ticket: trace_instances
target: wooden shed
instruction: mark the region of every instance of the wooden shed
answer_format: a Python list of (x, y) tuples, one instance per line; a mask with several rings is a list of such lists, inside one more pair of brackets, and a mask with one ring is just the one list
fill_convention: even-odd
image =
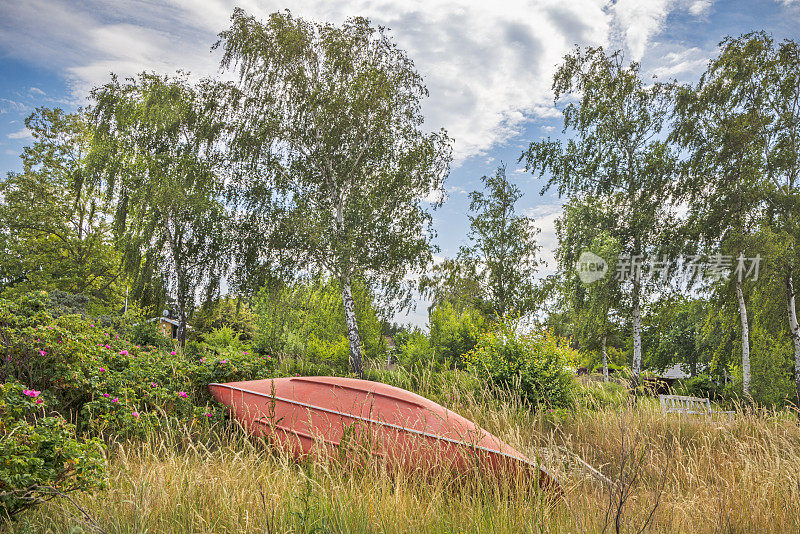
[(162, 317), (149, 318), (148, 322), (153, 322), (158, 321), (157, 328), (159, 333), (163, 336), (172, 339), (176, 339), (179, 325), (179, 322), (174, 320), (167, 317)]

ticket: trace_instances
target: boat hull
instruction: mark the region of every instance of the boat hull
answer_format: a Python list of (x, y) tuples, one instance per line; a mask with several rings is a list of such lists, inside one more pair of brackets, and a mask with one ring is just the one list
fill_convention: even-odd
[(340, 377), (289, 377), (209, 385), (209, 390), (218, 401), (228, 407), (233, 415), (252, 435), (264, 437), (297, 457), (321, 453), (349, 457), (375, 455), (406, 470), (448, 470), (463, 474), (475, 469), (503, 476), (521, 476), (537, 480), (542, 487), (559, 488), (556, 480), (521, 453), (460, 415), (412, 392), (377, 382)]

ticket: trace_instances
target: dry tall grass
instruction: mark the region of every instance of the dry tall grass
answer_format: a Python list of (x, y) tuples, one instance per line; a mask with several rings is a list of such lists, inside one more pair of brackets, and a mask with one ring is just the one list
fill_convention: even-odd
[[(103, 492), (53, 501), (25, 514), (17, 524), (6, 526), (10, 532), (102, 532), (117, 533), (428, 532), (432, 533), (613, 532), (710, 532), (800, 532), (800, 428), (796, 416), (787, 412), (748, 410), (729, 420), (663, 415), (655, 402), (646, 399), (635, 406), (591, 383), (577, 408), (568, 412), (541, 410), (533, 414), (509, 397), (504, 401), (480, 399), (456, 386), (442, 395), (451, 407), (541, 462), (563, 482), (564, 499), (554, 504), (531, 488), (479, 475), (458, 482), (446, 477), (419, 479), (407, 474), (389, 475), (378, 466), (361, 471), (334, 462), (301, 465), (244, 436), (237, 428), (218, 429), (199, 437), (177, 428), (140, 443), (117, 444), (113, 455), (109, 488)], [(591, 475), (575, 456), (583, 458), (611, 480), (610, 485)], [(423, 381), (416, 386), (424, 394), (431, 385)]]

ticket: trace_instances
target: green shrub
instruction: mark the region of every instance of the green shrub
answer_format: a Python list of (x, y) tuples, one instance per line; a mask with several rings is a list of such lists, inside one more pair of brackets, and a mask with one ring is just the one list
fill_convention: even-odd
[(319, 340), (315, 336), (311, 336), (308, 341), (306, 352), (306, 357), (311, 364), (324, 364), (341, 373), (346, 373), (349, 366), (349, 355), (350, 349), (348, 337), (342, 337), (336, 342)]
[(519, 383), (519, 395), (533, 406), (544, 405), (555, 407), (569, 406), (573, 403), (575, 384), (574, 371), (568, 367), (578, 360), (579, 354), (570, 348), (566, 340), (555, 336), (547, 331), (543, 331), (521, 334), (517, 332), (513, 321), (505, 319), (498, 323), (493, 331), (487, 331), (480, 336), (477, 346), (465, 356), (467, 370), (503, 388), (512, 389)]
[(157, 321), (151, 321), (141, 320), (130, 326), (127, 332), (124, 332), (125, 337), (134, 345), (145, 346), (151, 346), (166, 349), (173, 347), (173, 341), (165, 337), (159, 332)]
[(76, 438), (75, 427), (59, 416), (53, 417), (44, 416), (49, 403), (48, 396), (37, 390), (30, 390), (19, 383), (10, 381), (0, 385), (0, 515), (13, 517), (28, 508), (59, 494), (75, 491), (86, 491), (102, 487), (105, 464), (103, 445), (99, 440)]
[(232, 347), (220, 348), (210, 355), (191, 360), (178, 351), (161, 350), (151, 345), (136, 345), (125, 340), (113, 329), (77, 315), (62, 315), (54, 320), (35, 298), (12, 302), (0, 299), (0, 339), (4, 340), (0, 365), (0, 377), (5, 381), (20, 381), (45, 394), (52, 400), (52, 408), (78, 424), (79, 431), (95, 435), (141, 436), (155, 425), (162, 424), (163, 416), (194, 424), (203, 423), (222, 416), (222, 411), (212, 401), (207, 389), (209, 383), (274, 377), (275, 364), (271, 357)]
[(699, 374), (695, 376), (681, 380), (675, 384), (675, 389), (678, 394), (699, 397), (714, 399), (723, 395), (723, 388), (714, 381), (710, 375), (706, 374)]
[(477, 310), (467, 308), (460, 311), (455, 308), (448, 302), (444, 302), (433, 309), (430, 314), (430, 346), (437, 360), (452, 368), (464, 368), (463, 355), (470, 351), (476, 346), (480, 333), (484, 328), (485, 321), (482, 314)]
[(209, 332), (203, 335), (203, 340), (199, 344), (202, 353), (209, 355), (220, 354), (225, 351), (229, 350), (246, 352), (251, 350), (250, 345), (242, 340), (239, 332), (228, 326), (221, 326), (223, 327), (213, 329)]
[(433, 363), (432, 352), (429, 339), (420, 329), (415, 329), (407, 335), (402, 344), (398, 344), (397, 350), (400, 364), (405, 368), (409, 369), (425, 365), (430, 362)]

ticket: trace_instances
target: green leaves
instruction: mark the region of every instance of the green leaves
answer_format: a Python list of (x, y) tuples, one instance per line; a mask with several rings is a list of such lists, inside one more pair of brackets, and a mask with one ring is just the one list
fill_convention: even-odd
[[(421, 127), (423, 120), (419, 107), (427, 92), (409, 57), (392, 42), (383, 28), (373, 28), (365, 18), (350, 18), (341, 26), (315, 23), (293, 17), (289, 11), (274, 13), (263, 23), (236, 8), (231, 18), (231, 28), (222, 32), (216, 46), (223, 49), (222, 67), (238, 68), (240, 99), (236, 100), (235, 130), (229, 143), (236, 168), (232, 199), (243, 209), (241, 257), (258, 262), (243, 269), (258, 273), (262, 262), (279, 271), (324, 271), (339, 280), (345, 301), (353, 278), (363, 278), (384, 301), (406, 306), (410, 293), (409, 273), (421, 270), (432, 259), (431, 216), (424, 198), (443, 197), (442, 185), (451, 161), (450, 140), (444, 131), (427, 133)], [(345, 302), (354, 371), (360, 366), (358, 330), (350, 305)]]
[(468, 371), (501, 387), (517, 393), (534, 407), (568, 407), (574, 399), (574, 376), (570, 365), (574, 365), (577, 360), (577, 353), (570, 348), (564, 339), (558, 338), (548, 331), (531, 332), (523, 335), (518, 332), (516, 321), (503, 318), (495, 326), (494, 330), (486, 331), (480, 336), (476, 347), (464, 356)]
[(104, 162), (99, 167), (95, 179), (116, 202), (115, 225), (119, 245), (123, 249), (124, 267), (134, 280), (133, 295), (145, 304), (160, 304), (146, 298), (152, 286), (162, 284), (161, 276), (170, 284), (178, 305), (179, 339), (184, 342), (186, 316), (200, 287), (212, 293), (218, 290), (219, 280), (226, 268), (227, 230), (228, 214), (222, 200), (225, 189), (223, 170), (224, 156), (220, 142), (230, 125), (223, 116), (233, 92), (231, 86), (207, 80), (191, 86), (183, 74), (173, 78), (151, 74), (142, 74), (121, 84), (117, 78), (92, 92), (94, 125), (94, 152), (102, 155)]
[(76, 436), (74, 425), (68, 423), (61, 417), (34, 417), (33, 412), (41, 410), (32, 397), (26, 395), (24, 386), (18, 382), (8, 381), (0, 385), (0, 514), (13, 517), (28, 508), (62, 494), (74, 491), (88, 491), (103, 487), (106, 464), (104, 454), (105, 446), (99, 439), (81, 439)]
[(484, 298), (491, 304), (494, 313), (501, 316), (511, 312), (523, 314), (533, 309), (533, 277), (538, 265), (536, 254), (539, 247), (535, 242), (535, 235), (540, 231), (533, 226), (533, 218), (517, 214), (515, 207), (522, 194), (518, 187), (506, 177), (505, 166), (500, 166), (494, 175), (481, 177), (487, 192), (474, 191), (470, 193), (470, 209), (475, 215), (469, 215), (471, 244), (460, 251), (459, 260), (472, 266), (482, 286)]

